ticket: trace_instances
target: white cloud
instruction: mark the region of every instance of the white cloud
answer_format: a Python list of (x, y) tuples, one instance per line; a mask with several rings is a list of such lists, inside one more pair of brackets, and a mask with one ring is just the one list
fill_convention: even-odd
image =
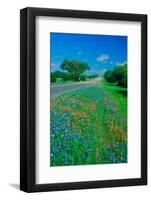
[(104, 63), (108, 61), (109, 59), (109, 55), (107, 54), (102, 54), (100, 55), (96, 58), (98, 62), (104, 62)]

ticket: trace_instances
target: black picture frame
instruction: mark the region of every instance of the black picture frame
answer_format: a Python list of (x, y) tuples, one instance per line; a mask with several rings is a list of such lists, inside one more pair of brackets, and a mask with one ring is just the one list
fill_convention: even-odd
[[(113, 187), (129, 186), (138, 185), (147, 185), (147, 15), (139, 14), (132, 14), (104, 12), (84, 11), (57, 9), (39, 8), (35, 8), (29, 7), (21, 10), (20, 13), (20, 190), (27, 192), (39, 192), (50, 191), (65, 190), (98, 188)], [(36, 99), (35, 90), (35, 80), (36, 78), (35, 73), (36, 69), (35, 60), (35, 20), (37, 16), (49, 16), (60, 17), (77, 18), (92, 19), (115, 20), (135, 22), (141, 22), (141, 90), (141, 157), (141, 178), (124, 179), (116, 180), (102, 180), (98, 181), (78, 182), (63, 183), (41, 184), (36, 184), (35, 179), (36, 165), (35, 160), (35, 156), (36, 152), (35, 147), (36, 143), (35, 142), (36, 132), (35, 125), (35, 110), (36, 112), (35, 103)]]

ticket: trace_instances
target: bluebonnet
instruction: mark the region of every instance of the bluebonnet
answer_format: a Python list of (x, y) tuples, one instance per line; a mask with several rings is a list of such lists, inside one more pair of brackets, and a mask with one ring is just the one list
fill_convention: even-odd
[(69, 111), (63, 112), (59, 111), (56, 107), (51, 110), (51, 121), (50, 128), (51, 132), (50, 137), (50, 152), (51, 150), (50, 157), (50, 165), (53, 166), (57, 166), (74, 165), (81, 164), (81, 162), (85, 162), (85, 159), (89, 159), (91, 155), (92, 151), (92, 145), (88, 139), (83, 136), (79, 134), (74, 130), (72, 129), (71, 122), (72, 116), (70, 112)]

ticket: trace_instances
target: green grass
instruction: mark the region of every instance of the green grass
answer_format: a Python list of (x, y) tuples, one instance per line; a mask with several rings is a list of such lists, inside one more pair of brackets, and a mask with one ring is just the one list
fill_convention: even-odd
[(100, 81), (97, 86), (81, 89), (55, 98), (51, 100), (51, 146), (50, 153), (51, 151), (50, 165), (53, 166), (80, 165), (85, 164), (98, 164), (119, 163), (123, 163), (127, 162), (127, 89), (119, 87), (114, 84), (109, 84), (104, 81)]
[(109, 92), (114, 101), (116, 101), (116, 103), (117, 103), (120, 110), (123, 114), (127, 114), (127, 88), (120, 87), (115, 84), (111, 84), (104, 81), (102, 81), (102, 86), (105, 90)]

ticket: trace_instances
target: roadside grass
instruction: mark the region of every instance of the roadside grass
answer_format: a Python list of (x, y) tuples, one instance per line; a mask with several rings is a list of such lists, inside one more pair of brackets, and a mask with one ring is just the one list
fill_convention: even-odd
[(50, 136), (50, 165), (53, 166), (84, 165), (85, 164), (98, 164), (121, 163), (127, 163), (127, 102), (126, 89), (121, 88), (113, 84), (109, 84), (104, 81), (100, 81), (96, 86), (89, 88), (85, 88), (74, 91), (56, 98), (51, 99), (51, 123), (50, 127), (51, 131)]
[(111, 98), (116, 104), (118, 106), (118, 110), (119, 114), (124, 121), (122, 122), (122, 126), (126, 128), (127, 126), (127, 88), (120, 87), (115, 84), (111, 84), (106, 82), (107, 81), (102, 80), (102, 87), (107, 93), (108, 91), (108, 94)]

